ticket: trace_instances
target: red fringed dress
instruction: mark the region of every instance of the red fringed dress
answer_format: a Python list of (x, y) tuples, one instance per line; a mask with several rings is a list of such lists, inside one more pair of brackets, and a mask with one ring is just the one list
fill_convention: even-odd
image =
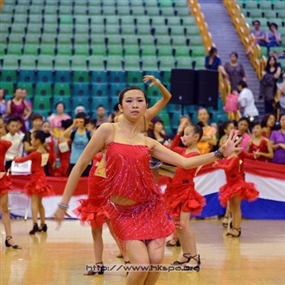
[(32, 162), (31, 171), (31, 180), (25, 185), (24, 189), (27, 195), (27, 196), (36, 195), (40, 196), (41, 197), (45, 197), (55, 195), (55, 194), (52, 188), (47, 182), (46, 176), (44, 170), (44, 166), (41, 166), (42, 157), (42, 153), (35, 151), (25, 157), (21, 158), (16, 158), (14, 162), (21, 163), (25, 162), (29, 160), (33, 161)]
[[(164, 196), (166, 201), (167, 210), (173, 219), (180, 217), (180, 212), (190, 212), (197, 215), (197, 214), (201, 213), (202, 209), (206, 205), (205, 198), (201, 195), (195, 190), (194, 178), (196, 173), (197, 168), (193, 168), (188, 170), (182, 169), (184, 168), (177, 167), (175, 174), (171, 182), (168, 183)], [(176, 152), (187, 158), (188, 158), (200, 155), (198, 152), (194, 152), (186, 153), (187, 148), (182, 147), (178, 147), (181, 137), (180, 135), (176, 135), (172, 142), (171, 149)]]
[(248, 156), (243, 152), (237, 156), (221, 161), (217, 164), (216, 168), (222, 169), (225, 171), (227, 183), (219, 189), (219, 198), (221, 205), (225, 207), (230, 199), (237, 195), (242, 199), (240, 200), (245, 200), (252, 201), (258, 198), (259, 193), (256, 189), (254, 184), (249, 182), (245, 182), (243, 168), (243, 158)]
[(124, 206), (116, 204), (109, 200), (106, 206), (115, 235), (122, 241), (133, 240), (150, 240), (164, 238), (172, 234), (175, 229), (175, 224), (168, 220), (165, 209), (165, 205), (163, 197), (159, 187), (155, 182), (154, 177), (149, 167), (150, 157), (150, 151), (148, 147), (144, 145), (131, 145), (115, 142), (108, 143), (106, 154), (106, 171), (107, 175), (106, 182), (106, 194), (108, 198), (112, 198), (112, 195), (118, 195), (135, 201), (135, 204), (130, 206)]
[(92, 167), (89, 173), (88, 182), (88, 198), (79, 200), (80, 206), (76, 208), (73, 212), (78, 216), (83, 224), (86, 222), (90, 224), (94, 228), (100, 226), (108, 219), (108, 215), (104, 208), (107, 202), (106, 196), (103, 195), (103, 191), (105, 190), (105, 178), (95, 175), (98, 164), (101, 160), (103, 156), (102, 153), (99, 153), (94, 156), (93, 161)]
[[(257, 145), (252, 142), (250, 145), (249, 149), (249, 153), (257, 152), (257, 151), (265, 153), (268, 153), (267, 143), (267, 139), (266, 138), (262, 138), (262, 139), (259, 145)], [(256, 159), (256, 160), (261, 161), (267, 162), (271, 160), (265, 157), (261, 156)]]
[(8, 141), (0, 139), (0, 172), (5, 173), (3, 177), (0, 180), (0, 194), (2, 195), (8, 192), (9, 189), (10, 191), (11, 183), (9, 176), (7, 176), (5, 168), (5, 162), (4, 164), (5, 158), (5, 154), (12, 144), (10, 141)]

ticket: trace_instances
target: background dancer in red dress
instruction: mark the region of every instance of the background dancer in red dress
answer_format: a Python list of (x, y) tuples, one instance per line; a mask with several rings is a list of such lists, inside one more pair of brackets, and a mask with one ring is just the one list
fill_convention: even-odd
[[(190, 225), (189, 221), (191, 214), (200, 214), (205, 203), (205, 198), (195, 190), (194, 177), (197, 171), (197, 168), (193, 168), (188, 170), (178, 167), (172, 180), (167, 186), (165, 193), (166, 204), (168, 212), (176, 223), (176, 231), (182, 248), (183, 254), (181, 258), (173, 263), (173, 265), (180, 265), (185, 263), (189, 263), (189, 269), (199, 271), (200, 269), (200, 256), (197, 254), (196, 241), (194, 233)], [(204, 131), (197, 125), (189, 125), (184, 130), (183, 142), (187, 148), (179, 147), (179, 143), (181, 139), (181, 135), (176, 135), (172, 143), (171, 149), (187, 158), (194, 157), (200, 155), (199, 149), (197, 148), (197, 144), (202, 136)]]
[[(22, 158), (16, 158), (14, 161), (18, 163), (22, 163), (30, 160), (32, 161), (31, 170), (31, 180), (25, 185), (24, 189), (26, 192), (27, 196), (31, 197), (31, 205), (33, 225), (33, 229), (28, 234), (34, 234), (41, 231), (46, 232), (47, 230), (47, 226), (45, 223), (45, 211), (44, 207), (42, 203), (42, 198), (54, 195), (53, 189), (47, 182), (46, 176), (44, 171), (44, 167), (48, 161), (48, 155), (46, 150), (44, 146), (46, 137), (45, 133), (41, 130), (37, 130), (32, 133), (31, 140), (31, 145), (37, 150)], [(38, 215), (40, 215), (41, 224), (39, 228), (37, 223)]]
[[(21, 249), (20, 245), (16, 245), (12, 237), (10, 217), (10, 215), (8, 207), (8, 192), (11, 186), (11, 183), (9, 177), (6, 172), (5, 169), (5, 163), (4, 165), (5, 158), (5, 154), (12, 144), (11, 142), (6, 140), (0, 139), (0, 203), (0, 207), (2, 214), (2, 219), (6, 236), (5, 242), (5, 246), (7, 247), (11, 247), (15, 249)], [(0, 138), (1, 138), (5, 128), (4, 121), (1, 117), (0, 119)]]

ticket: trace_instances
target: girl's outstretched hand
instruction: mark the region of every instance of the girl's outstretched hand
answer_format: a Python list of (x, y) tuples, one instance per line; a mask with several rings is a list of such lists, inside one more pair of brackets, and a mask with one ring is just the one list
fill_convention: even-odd
[(231, 131), (231, 132), (226, 142), (222, 145), (220, 149), (224, 156), (225, 157), (227, 157), (232, 153), (236, 151), (240, 151), (242, 149), (241, 147), (237, 147), (241, 142), (242, 141), (242, 137), (238, 138), (238, 135), (233, 132), (235, 131)]
[(154, 76), (150, 75), (145, 75), (143, 79), (143, 82), (146, 83), (149, 81), (150, 81), (150, 85), (149, 85), (150, 87), (155, 85), (157, 84), (157, 80)]

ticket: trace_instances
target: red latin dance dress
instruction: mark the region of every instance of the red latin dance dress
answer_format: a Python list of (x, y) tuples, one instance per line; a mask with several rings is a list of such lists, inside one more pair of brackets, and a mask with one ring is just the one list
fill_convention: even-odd
[(243, 161), (242, 156), (245, 154), (241, 154), (241, 155), (230, 158), (219, 162), (215, 168), (224, 169), (226, 175), (226, 179), (227, 183), (219, 189), (219, 198), (221, 205), (225, 207), (230, 199), (237, 195), (242, 199), (240, 200), (245, 200), (252, 201), (258, 198), (259, 193), (256, 189), (254, 183), (245, 182), (243, 168)]
[(5, 162), (4, 164), (5, 158), (5, 154), (12, 144), (10, 141), (8, 141), (0, 139), (0, 171), (1, 173), (5, 173), (3, 177), (1, 178), (0, 179), (0, 195), (2, 195), (8, 192), (9, 189), (10, 191), (11, 186), (11, 182), (9, 176), (7, 176), (5, 168)]
[(60, 148), (58, 148), (58, 155), (60, 162), (60, 166), (54, 170), (54, 176), (57, 177), (68, 177), (68, 172), (70, 161), (70, 153), (71, 155), (70, 146), (71, 145), (70, 141), (68, 142), (69, 150), (61, 153)]
[[(106, 171), (107, 175), (106, 182), (106, 195), (110, 199), (106, 206), (115, 235), (122, 241), (133, 240), (138, 240), (147, 241), (166, 237), (172, 234), (175, 229), (174, 223), (168, 220), (163, 197), (159, 187), (156, 183), (153, 175), (149, 166), (150, 158), (150, 151), (148, 147), (144, 145), (131, 145), (115, 142), (108, 143), (106, 154)], [(111, 201), (113, 195), (117, 195), (134, 201), (135, 205), (125, 206), (116, 204)]]
[[(260, 145), (256, 145), (253, 143), (251, 143), (249, 149), (249, 153), (257, 152), (257, 151), (265, 153), (268, 153), (267, 142), (268, 141), (264, 138), (263, 138), (260, 143)], [(261, 161), (267, 162), (270, 161), (268, 158), (261, 156), (256, 159), (256, 160)]]
[(97, 167), (103, 156), (102, 153), (99, 153), (94, 156), (92, 166), (89, 173), (88, 182), (88, 198), (79, 200), (80, 206), (76, 208), (73, 212), (78, 216), (83, 224), (87, 222), (94, 228), (100, 226), (108, 219), (108, 215), (104, 207), (107, 202), (106, 196), (102, 195), (105, 189), (105, 178), (95, 174)]
[(25, 157), (21, 158), (16, 158), (14, 162), (21, 163), (25, 162), (29, 160), (33, 161), (32, 162), (31, 171), (31, 180), (25, 185), (24, 189), (27, 195), (27, 196), (36, 195), (40, 196), (41, 197), (45, 197), (55, 195), (55, 194), (52, 188), (47, 182), (46, 176), (44, 170), (44, 166), (41, 166), (42, 158), (42, 153), (35, 151)]
[[(195, 190), (194, 177), (196, 173), (197, 168), (193, 168), (188, 170), (182, 169), (184, 168), (177, 167), (175, 174), (171, 182), (168, 183), (164, 196), (166, 201), (167, 210), (173, 219), (176, 219), (180, 217), (180, 212), (190, 212), (194, 214), (200, 214), (204, 206), (206, 205), (205, 198), (201, 195)], [(176, 152), (187, 158), (188, 158), (200, 155), (198, 152), (194, 152), (186, 153), (187, 148), (181, 147), (178, 146), (181, 136), (177, 134), (171, 145), (171, 149)]]

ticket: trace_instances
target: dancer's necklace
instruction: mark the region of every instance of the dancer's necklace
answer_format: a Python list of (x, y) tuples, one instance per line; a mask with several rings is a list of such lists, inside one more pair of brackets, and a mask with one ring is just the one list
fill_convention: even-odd
[(135, 129), (135, 133), (132, 135), (129, 134), (126, 130), (126, 128), (124, 124), (123, 124), (119, 126), (121, 127), (121, 128), (127, 137), (131, 140), (132, 139), (138, 134), (137, 129)]

